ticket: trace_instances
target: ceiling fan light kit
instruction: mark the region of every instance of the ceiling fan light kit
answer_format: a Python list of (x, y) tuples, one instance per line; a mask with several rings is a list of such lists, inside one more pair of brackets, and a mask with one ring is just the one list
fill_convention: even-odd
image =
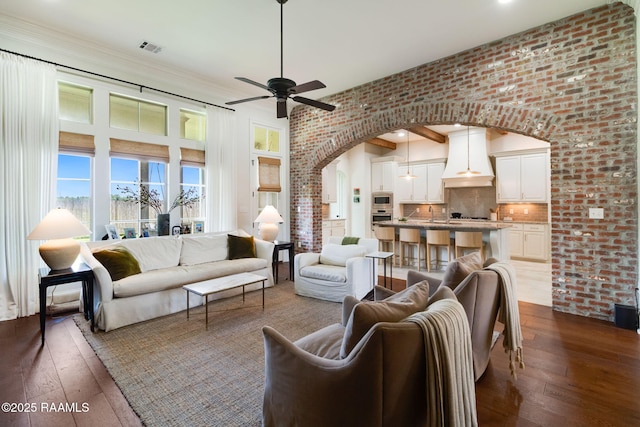
[(275, 97), (277, 101), (277, 118), (285, 118), (288, 116), (286, 103), (287, 99), (327, 111), (333, 111), (336, 107), (330, 104), (300, 96), (293, 96), (301, 93), (327, 87), (322, 82), (315, 80), (298, 85), (294, 81), (283, 76), (283, 6), (288, 0), (276, 0), (280, 5), (280, 18), (281, 22), (280, 29), (280, 72), (280, 77), (275, 77), (269, 80), (266, 85), (254, 81), (244, 77), (236, 77), (236, 79), (265, 89), (273, 94), (242, 99), (235, 101), (227, 102), (226, 105), (232, 105), (247, 102)]

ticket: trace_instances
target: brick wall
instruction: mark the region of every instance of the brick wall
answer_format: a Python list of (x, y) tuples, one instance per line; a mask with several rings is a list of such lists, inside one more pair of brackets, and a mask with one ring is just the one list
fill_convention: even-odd
[[(304, 251), (317, 250), (321, 247), (321, 168), (350, 148), (380, 134), (411, 125), (456, 123), (497, 128), (549, 141), (551, 145), (552, 283), (554, 310), (612, 320), (614, 303), (632, 304), (637, 279), (638, 227), (636, 144), (637, 95), (635, 18), (632, 7), (616, 3), (588, 11), (336, 94), (323, 99), (337, 106), (333, 114), (303, 106), (294, 108), (290, 118), (291, 144), (291, 235)], [(588, 207), (604, 207), (605, 220), (588, 220)]]

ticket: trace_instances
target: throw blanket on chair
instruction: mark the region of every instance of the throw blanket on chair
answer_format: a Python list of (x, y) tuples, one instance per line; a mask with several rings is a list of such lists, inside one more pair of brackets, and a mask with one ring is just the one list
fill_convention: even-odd
[(493, 270), (499, 275), (502, 288), (498, 320), (504, 325), (503, 338), (503, 347), (505, 351), (509, 353), (510, 367), (511, 375), (517, 380), (516, 367), (516, 362), (518, 362), (520, 368), (524, 369), (525, 365), (523, 359), (522, 336), (516, 290), (516, 276), (514, 268), (511, 264), (504, 262), (497, 262), (485, 268)]
[(428, 427), (453, 426), (477, 426), (477, 418), (470, 329), (464, 309), (459, 302), (451, 299), (442, 299), (431, 304), (428, 310), (411, 315), (405, 321), (414, 322), (422, 328), (424, 338), (426, 365), (426, 382), (427, 408), (429, 416)]

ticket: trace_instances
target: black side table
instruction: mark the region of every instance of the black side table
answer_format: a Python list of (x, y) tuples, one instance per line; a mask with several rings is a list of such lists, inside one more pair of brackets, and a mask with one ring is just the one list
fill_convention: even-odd
[(52, 270), (49, 268), (39, 268), (39, 275), (40, 320), (41, 338), (41, 344), (44, 345), (45, 337), (46, 297), (46, 289), (50, 286), (81, 281), (82, 283), (82, 289), (84, 312), (85, 318), (91, 321), (91, 331), (94, 332), (94, 319), (93, 306), (94, 302), (93, 293), (93, 285), (94, 277), (92, 269), (84, 263), (78, 263), (67, 269), (59, 270)]
[(272, 267), (274, 278), (276, 285), (278, 282), (278, 270), (277, 265), (279, 261), (279, 252), (282, 250), (287, 250), (289, 257), (289, 280), (293, 280), (294, 272), (293, 273), (294, 267), (294, 246), (293, 242), (274, 241), (274, 247), (272, 263)]

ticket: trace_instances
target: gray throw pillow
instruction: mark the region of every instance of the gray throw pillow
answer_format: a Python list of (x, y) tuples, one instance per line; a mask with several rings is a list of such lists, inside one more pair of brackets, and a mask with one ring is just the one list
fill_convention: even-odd
[(471, 272), (484, 268), (483, 267), (482, 259), (478, 250), (462, 257), (457, 258), (448, 265), (442, 280), (440, 287), (446, 286), (454, 290)]

